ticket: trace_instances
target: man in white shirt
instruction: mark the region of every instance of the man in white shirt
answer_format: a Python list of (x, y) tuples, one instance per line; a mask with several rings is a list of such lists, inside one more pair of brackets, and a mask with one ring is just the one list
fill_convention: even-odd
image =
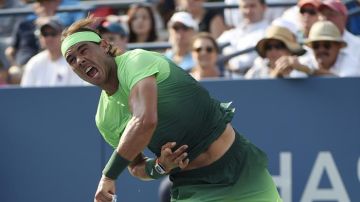
[(71, 69), (68, 65), (64, 57), (62, 56), (60, 46), (61, 48), (61, 34), (63, 27), (60, 22), (53, 18), (44, 18), (39, 20), (38, 28), (36, 31), (36, 35), (38, 35), (41, 45), (44, 49), (44, 50), (32, 57), (25, 66), (24, 73), (22, 77), (20, 85), (23, 87), (40, 87), (81, 85), (85, 84)]
[(313, 50), (314, 54), (300, 60), (301, 63), (313, 69), (313, 75), (317, 76), (321, 76), (328, 75), (326, 76), (349, 77), (356, 77), (360, 76), (360, 69), (356, 63), (357, 58), (350, 54), (341, 50), (349, 44), (344, 41), (339, 30), (336, 25), (329, 21), (319, 21), (314, 24), (310, 30), (309, 37), (306, 41), (306, 45), (310, 47)]
[(347, 8), (346, 7), (342, 1), (338, 0), (323, 0), (318, 8), (318, 9), (320, 13), (320, 19), (323, 20), (328, 20), (334, 23), (337, 27), (342, 35), (343, 40), (347, 43), (347, 47), (341, 50), (345, 55), (353, 55), (357, 60), (358, 68), (360, 68), (360, 53), (358, 50), (360, 46), (360, 38), (354, 35), (347, 30), (346, 29), (346, 25), (348, 14)]
[[(218, 44), (222, 44), (231, 43), (224, 48), (222, 53), (225, 55), (229, 55), (239, 51), (254, 47), (260, 39), (264, 38), (265, 31), (269, 24), (267, 20), (264, 17), (264, 13), (266, 10), (266, 4), (264, 0), (239, 0), (239, 10), (243, 17), (241, 24), (235, 28), (224, 32), (217, 40)], [(231, 58), (228, 64), (227, 70), (224, 74), (228, 74), (234, 78), (242, 77), (242, 76), (253, 64), (254, 59), (257, 57), (257, 53), (254, 51)]]
[[(224, 9), (224, 15), (225, 23), (230, 27), (236, 27), (242, 23), (240, 23), (243, 19), (243, 17), (237, 8), (227, 8), (229, 9)], [(264, 16), (265, 14), (265, 20), (266, 18), (270, 24), (274, 19), (275, 19), (281, 16), (283, 13), (287, 8), (286, 7), (282, 7), (278, 6), (280, 7), (271, 7), (266, 10)], [(239, 0), (224, 0), (225, 5), (237, 5), (239, 4)], [(265, 2), (270, 3), (289, 3), (289, 1), (287, 0), (268, 0)]]

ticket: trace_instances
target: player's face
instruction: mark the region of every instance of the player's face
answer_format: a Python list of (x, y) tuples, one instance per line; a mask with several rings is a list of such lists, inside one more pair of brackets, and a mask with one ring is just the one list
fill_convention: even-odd
[(100, 45), (95, 43), (89, 42), (82, 42), (75, 45), (69, 48), (65, 55), (66, 60), (70, 65), (75, 73), (82, 79), (94, 85), (101, 86), (105, 84), (109, 79), (109, 73), (111, 68), (108, 64), (109, 56), (107, 53), (105, 45), (102, 45), (106, 42), (102, 41)]

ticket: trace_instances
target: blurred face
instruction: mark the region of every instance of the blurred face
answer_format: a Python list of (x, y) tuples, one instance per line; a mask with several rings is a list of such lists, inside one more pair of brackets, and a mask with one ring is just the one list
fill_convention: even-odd
[(337, 56), (339, 53), (341, 48), (341, 44), (337, 42), (325, 41), (315, 41), (317, 42), (312, 42), (310, 45), (314, 52), (316, 60), (320, 68), (329, 69), (335, 64)]
[(102, 34), (102, 38), (107, 41), (112, 45), (120, 49), (122, 52), (126, 50), (127, 44), (127, 42), (128, 38), (124, 36), (125, 37), (120, 36), (119, 34), (113, 33), (107, 32), (109, 33), (106, 33)]
[(319, 17), (316, 7), (311, 4), (306, 4), (300, 8), (300, 18), (302, 26), (306, 36), (307, 36), (311, 27), (319, 18)]
[(192, 51), (192, 56), (194, 60), (197, 65), (203, 68), (208, 68), (215, 67), (216, 65), (217, 57), (217, 53), (214, 45), (211, 40), (210, 40), (206, 38), (198, 38), (193, 42)]
[(196, 13), (197, 10), (201, 9), (203, 4), (204, 0), (177, 0), (177, 7), (181, 10), (185, 10), (191, 13)]
[(42, 47), (49, 50), (50, 52), (51, 53), (60, 51), (61, 43), (61, 33), (58, 31), (48, 26), (45, 26), (42, 30), (39, 37), (40, 41)]
[(240, 12), (243, 16), (244, 20), (248, 21), (250, 23), (255, 23), (261, 21), (263, 18), (266, 7), (265, 5), (261, 4), (259, 0), (239, 0), (239, 6)]
[(320, 10), (320, 19), (323, 20), (327, 20), (332, 22), (337, 26), (341, 33), (343, 33), (346, 25), (346, 17), (342, 15), (342, 14), (327, 7), (325, 7)]
[(66, 60), (72, 68), (75, 73), (82, 79), (94, 85), (99, 85), (97, 86), (105, 85), (109, 80), (110, 76), (111, 68), (106, 62), (108, 60), (107, 49), (108, 45), (103, 39), (99, 45), (91, 42), (81, 42), (70, 47), (65, 54)]
[(265, 49), (265, 57), (269, 60), (271, 68), (275, 63), (277, 59), (278, 59), (282, 56), (287, 56), (291, 55), (290, 51), (287, 48), (284, 43), (278, 40), (272, 39), (270, 39), (270, 40), (266, 42), (264, 49)]
[(176, 46), (189, 46), (191, 43), (192, 38), (194, 34), (195, 33), (193, 29), (188, 27), (181, 23), (174, 23), (174, 24), (172, 27), (171, 26), (169, 31), (170, 35), (170, 39), (173, 45), (174, 44)]
[(149, 12), (144, 8), (139, 8), (136, 12), (134, 16), (134, 18), (130, 26), (134, 33), (139, 34), (147, 34), (150, 32), (151, 28), (151, 17)]

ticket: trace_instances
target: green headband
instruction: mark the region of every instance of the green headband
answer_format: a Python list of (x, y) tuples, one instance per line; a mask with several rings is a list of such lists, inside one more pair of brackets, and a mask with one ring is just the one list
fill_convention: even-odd
[(83, 42), (95, 42), (97, 43), (101, 41), (101, 39), (99, 35), (94, 32), (88, 31), (84, 31), (82, 32), (77, 32), (66, 37), (63, 41), (61, 47), (61, 51), (63, 56), (65, 56), (66, 51), (72, 46), (78, 43)]

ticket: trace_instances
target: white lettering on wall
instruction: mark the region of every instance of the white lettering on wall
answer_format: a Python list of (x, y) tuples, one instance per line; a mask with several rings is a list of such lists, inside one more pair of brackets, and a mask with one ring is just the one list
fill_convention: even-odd
[(277, 176), (273, 176), (273, 179), (278, 188), (279, 188), (281, 196), (284, 202), (291, 202), (292, 200), (292, 157), (290, 152), (280, 152), (279, 163), (279, 175)]
[[(320, 152), (317, 157), (304, 191), (302, 197), (300, 201), (303, 202), (310, 202), (318, 200), (332, 200), (342, 202), (351, 202), (345, 188), (338, 170), (330, 152)], [(319, 185), (321, 178), (324, 173), (327, 173), (331, 186), (331, 188), (319, 188)]]

